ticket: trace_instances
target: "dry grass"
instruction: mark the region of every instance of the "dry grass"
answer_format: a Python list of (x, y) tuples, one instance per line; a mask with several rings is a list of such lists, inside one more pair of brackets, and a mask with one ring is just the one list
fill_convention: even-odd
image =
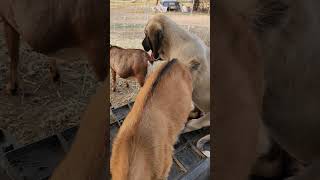
[(7, 55), (7, 49), (4, 40), (3, 31), (0, 31), (0, 121), (0, 127), (8, 131), (17, 138), (18, 141), (23, 144), (30, 143), (44, 137), (51, 135), (64, 129), (78, 124), (82, 112), (86, 106), (89, 96), (94, 93), (97, 82), (91, 70), (88, 66), (86, 59), (74, 53), (73, 62), (59, 63), (58, 67), (61, 75), (61, 79), (60, 83), (52, 83), (49, 71), (49, 61), (48, 57), (32, 51), (23, 43), (20, 53), (19, 72), (19, 85), (20, 87), (18, 96), (8, 96), (4, 94), (4, 88), (8, 77), (10, 61)]

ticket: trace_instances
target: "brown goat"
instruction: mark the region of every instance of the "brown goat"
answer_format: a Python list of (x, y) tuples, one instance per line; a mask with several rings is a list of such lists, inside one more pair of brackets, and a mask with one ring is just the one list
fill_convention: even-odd
[[(6, 88), (8, 94), (13, 94), (17, 89), (17, 69), (19, 57), (19, 45), (20, 37), (30, 45), (37, 52), (45, 54), (52, 54), (61, 49), (68, 48), (81, 48), (86, 52), (96, 74), (98, 80), (103, 81), (106, 77), (106, 71), (108, 63), (107, 56), (107, 26), (108, 10), (106, 1), (76, 0), (49, 0), (45, 1), (31, 0), (26, 1), (4, 0), (0, 0), (0, 16), (3, 20), (9, 55), (11, 59), (10, 72), (10, 78)], [(59, 76), (55, 59), (51, 63), (51, 72), (54, 80), (58, 80)]]
[(105, 179), (109, 168), (107, 160), (107, 153), (109, 149), (107, 145), (110, 143), (106, 140), (106, 136), (109, 131), (108, 125), (109, 121), (107, 112), (109, 103), (107, 103), (107, 82), (106, 80), (104, 86), (98, 88), (96, 94), (92, 96), (91, 100), (83, 117), (81, 121), (80, 126), (73, 144), (69, 152), (64, 159), (56, 169), (52, 175), (51, 180), (96, 180)]
[[(112, 90), (116, 92), (116, 76), (117, 74), (122, 78), (126, 79), (132, 77), (136, 79), (140, 85), (141, 88), (144, 84), (147, 73), (148, 67), (148, 61), (152, 63), (153, 63), (153, 60), (149, 54), (143, 50), (139, 49), (126, 49), (116, 46), (112, 46), (111, 44), (110, 49), (110, 65), (112, 76), (113, 83)], [(126, 82), (127, 87), (129, 86), (128, 82)]]
[(121, 127), (113, 143), (110, 167), (113, 180), (154, 180), (167, 179), (172, 163), (173, 146), (175, 143), (179, 134), (184, 127), (189, 114), (192, 109), (192, 79), (190, 70), (186, 66), (174, 59), (166, 63), (160, 65), (160, 67), (148, 77), (145, 84), (139, 92), (133, 107)]

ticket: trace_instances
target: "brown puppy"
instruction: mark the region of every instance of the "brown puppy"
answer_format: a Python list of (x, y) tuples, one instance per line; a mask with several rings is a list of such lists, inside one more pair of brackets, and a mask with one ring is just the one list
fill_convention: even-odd
[(91, 179), (98, 180), (106, 179), (107, 172), (108, 172), (107, 151), (107, 143), (109, 143), (106, 138), (106, 134), (109, 133), (108, 126), (109, 121), (108, 116), (107, 110), (109, 109), (107, 101), (107, 92), (108, 88), (107, 83), (105, 80), (103, 87), (98, 87), (95, 95), (93, 95), (88, 106), (80, 123), (80, 127), (70, 150), (64, 159), (60, 164), (55, 170), (52, 175), (51, 180), (87, 180)]
[(185, 123), (192, 108), (192, 80), (190, 70), (176, 60), (173, 60), (163, 64), (147, 78), (145, 85), (141, 89), (137, 97), (132, 110), (128, 115), (121, 127), (114, 141), (112, 150), (111, 163), (111, 172), (113, 180), (162, 180), (167, 179), (172, 163), (173, 145), (175, 144), (178, 135), (183, 128)]
[[(122, 78), (126, 79), (132, 77), (136, 79), (140, 85), (141, 88), (144, 84), (147, 73), (148, 67), (148, 62), (154, 63), (153, 62), (153, 58), (150, 57), (148, 53), (140, 49), (126, 49), (116, 46), (114, 46), (110, 45), (110, 66), (112, 74), (113, 85), (112, 88), (113, 91), (116, 91), (116, 76), (117, 74)], [(128, 82), (126, 82), (127, 87), (129, 86)]]
[(256, 156), (257, 142), (257, 135), (261, 127), (259, 123), (266, 127), (268, 133), (277, 144), (301, 163), (308, 165), (298, 176), (290, 178), (290, 180), (313, 180), (320, 179), (320, 143), (318, 139), (320, 135), (320, 108), (320, 65), (318, 60), (320, 56), (319, 45), (320, 39), (319, 35), (320, 27), (318, 21), (320, 14), (317, 8), (320, 6), (320, 2), (315, 0), (298, 1), (274, 0), (267, 0), (263, 1), (253, 0), (238, 1), (234, 0), (225, 0), (216, 5), (214, 25), (214, 68), (213, 73), (215, 113), (216, 117), (214, 131), (216, 135), (214, 159), (215, 159), (214, 179), (233, 180), (246, 180)]
[[(107, 33), (107, 21), (108, 15), (106, 2), (102, 1), (80, 0), (71, 0), (67, 1), (61, 0), (54, 0), (42, 1), (32, 0), (26, 1), (0, 0), (0, 16), (4, 22), (4, 27), (9, 54), (11, 59), (10, 74), (10, 78), (6, 89), (9, 94), (14, 93), (17, 89), (17, 69), (19, 57), (19, 44), (20, 38), (28, 43), (35, 51), (46, 54), (52, 54), (63, 48), (82, 48), (88, 56), (90, 62), (96, 74), (98, 80), (102, 81), (106, 78), (107, 58), (107, 41), (106, 37)], [(59, 76), (55, 60), (51, 61), (51, 72), (54, 80), (58, 80)]]

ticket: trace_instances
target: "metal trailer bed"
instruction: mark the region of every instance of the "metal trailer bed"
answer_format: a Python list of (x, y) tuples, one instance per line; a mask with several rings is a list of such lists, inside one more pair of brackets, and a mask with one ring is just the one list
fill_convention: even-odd
[[(78, 127), (76, 126), (65, 130), (60, 133), (53, 135), (36, 142), (23, 146), (17, 144), (14, 138), (7, 133), (0, 130), (0, 180), (48, 180), (52, 172), (68, 151), (76, 134)], [(209, 129), (204, 129), (180, 135), (178, 143), (175, 146), (174, 162), (168, 180), (205, 180), (209, 179), (210, 160), (195, 147), (195, 142), (202, 137), (209, 133)], [(123, 106), (115, 108), (111, 108), (111, 112), (115, 118), (114, 122), (110, 124), (110, 141), (111, 143), (123, 121), (134, 103), (132, 102)], [(206, 145), (206, 149), (211, 148)], [(110, 145), (110, 153), (111, 149), (112, 142)]]

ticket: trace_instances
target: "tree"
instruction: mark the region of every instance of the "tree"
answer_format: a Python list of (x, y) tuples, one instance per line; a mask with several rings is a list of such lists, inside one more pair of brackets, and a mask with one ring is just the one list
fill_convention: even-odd
[(200, 0), (194, 0), (193, 9), (193, 11), (198, 11), (199, 9), (200, 4)]

